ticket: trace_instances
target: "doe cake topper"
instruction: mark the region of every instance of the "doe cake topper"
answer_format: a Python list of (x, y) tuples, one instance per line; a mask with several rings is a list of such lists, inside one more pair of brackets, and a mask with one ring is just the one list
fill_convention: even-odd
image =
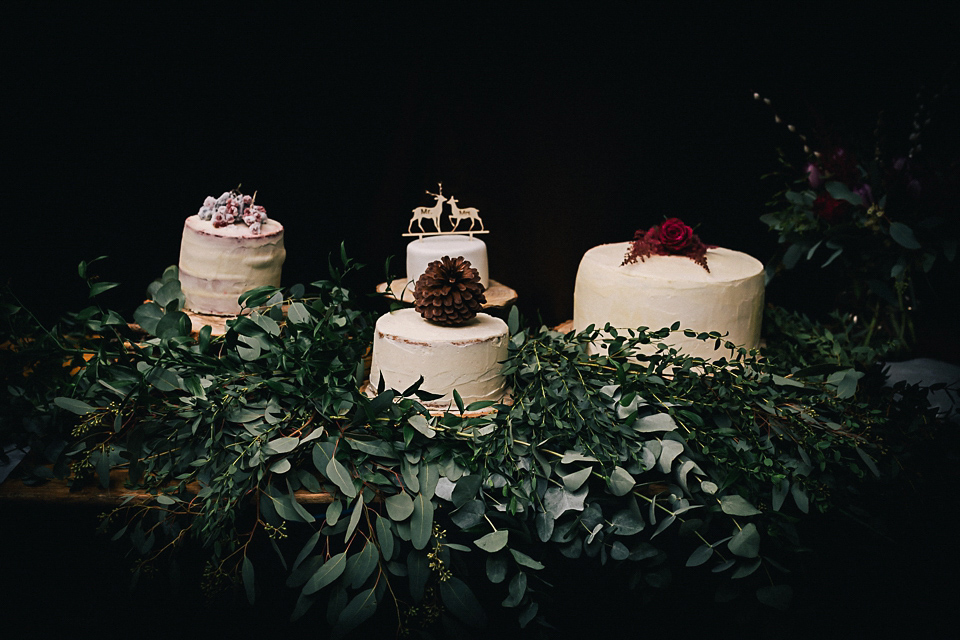
[[(472, 207), (460, 207), (457, 199), (453, 196), (445, 197), (442, 192), (442, 183), (438, 183), (438, 194), (426, 190), (427, 194), (435, 198), (435, 203), (432, 207), (428, 206), (417, 207), (412, 210), (413, 214), (408, 224), (408, 232), (402, 235), (407, 236), (415, 236), (419, 237), (458, 234), (466, 234), (472, 236), (473, 234), (488, 233), (479, 214), (479, 210)], [(451, 228), (447, 231), (441, 228), (441, 218), (444, 212), (443, 206), (446, 202), (451, 207), (448, 216)], [(423, 219), (432, 221), (435, 231), (424, 230)], [(459, 230), (460, 223), (466, 220), (470, 221), (469, 229)], [(420, 232), (412, 232), (412, 227), (415, 222), (418, 226)]]

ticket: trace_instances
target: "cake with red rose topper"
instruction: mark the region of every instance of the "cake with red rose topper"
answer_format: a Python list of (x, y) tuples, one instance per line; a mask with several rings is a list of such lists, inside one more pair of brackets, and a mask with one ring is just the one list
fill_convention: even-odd
[[(657, 330), (680, 323), (680, 328), (701, 332), (717, 331), (724, 335), (726, 340), (749, 349), (759, 346), (764, 294), (764, 266), (753, 257), (738, 251), (707, 245), (679, 218), (670, 218), (661, 224), (637, 231), (633, 241), (601, 245), (588, 250), (580, 262), (575, 285), (573, 326), (576, 331), (581, 331), (592, 325), (601, 330), (607, 323), (618, 329), (634, 329), (641, 327)], [(701, 341), (674, 331), (664, 342), (690, 355), (710, 359), (731, 355), (726, 349), (715, 350), (715, 340)]]
[(278, 221), (267, 217), (265, 208), (255, 203), (255, 195), (246, 195), (234, 190), (223, 193), (219, 198), (207, 197), (198, 213), (187, 218), (184, 224), (179, 260), (179, 277), (185, 301), (184, 309), (200, 315), (235, 316), (240, 312), (238, 297), (248, 290), (267, 285), (280, 286), (282, 264), (286, 255), (284, 244), (284, 227)]

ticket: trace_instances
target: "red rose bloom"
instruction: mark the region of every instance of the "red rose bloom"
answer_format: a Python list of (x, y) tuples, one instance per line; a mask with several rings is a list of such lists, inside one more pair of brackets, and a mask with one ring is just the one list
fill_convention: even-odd
[(707, 250), (715, 247), (703, 243), (690, 227), (677, 218), (670, 218), (660, 225), (651, 227), (647, 230), (639, 229), (634, 233), (634, 241), (630, 243), (621, 266), (636, 263), (638, 259), (642, 262), (647, 257), (655, 255), (664, 256), (686, 256), (709, 272), (706, 257)]
[(852, 208), (852, 204), (844, 200), (839, 200), (834, 198), (827, 193), (821, 193), (817, 197), (813, 204), (813, 210), (816, 215), (830, 224), (834, 224), (845, 218)]
[(679, 252), (685, 249), (690, 243), (693, 236), (693, 229), (682, 222), (679, 218), (669, 218), (660, 227), (659, 234), (659, 238), (662, 245), (670, 252)]

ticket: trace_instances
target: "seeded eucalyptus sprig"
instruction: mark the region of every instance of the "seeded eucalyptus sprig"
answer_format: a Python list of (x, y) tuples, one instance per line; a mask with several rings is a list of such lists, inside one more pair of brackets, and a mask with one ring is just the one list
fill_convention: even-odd
[[(491, 614), (477, 594), (493, 597), (515, 613), (521, 626), (541, 623), (540, 600), (560, 571), (557, 555), (631, 567), (637, 585), (662, 588), (680, 570), (714, 581), (721, 593), (747, 589), (772, 606), (785, 607), (791, 592), (783, 571), (800, 542), (792, 525), (799, 519), (845, 502), (851, 492), (888, 467), (889, 396), (867, 396), (871, 351), (851, 351), (849, 341), (797, 316), (772, 315), (767, 325), (779, 339), (762, 356), (726, 346), (718, 333), (697, 335), (718, 347), (716, 361), (692, 358), (659, 344), (678, 329), (567, 333), (523, 327), (515, 310), (510, 317), (510, 353), (504, 365), (514, 400), (481, 417), (463, 417), (492, 403), (465, 404), (455, 395), (456, 408), (439, 417), (424, 410), (419, 384), (369, 397), (361, 389), (374, 318), (357, 310), (343, 282), (356, 265), (343, 255), (331, 278), (285, 292), (266, 287), (244, 294), (250, 313), (230, 322), (225, 336), (213, 337), (207, 329), (192, 337), (183, 319), (175, 269), (150, 288), (153, 300), (134, 314), (147, 335), (136, 335), (110, 312), (94, 306), (36, 340), (13, 339), (18, 359), (55, 362), (24, 377), (5, 403), (32, 408), (52, 437), (66, 440), (56, 470), (77, 483), (107, 479), (112, 468), (128, 469), (131, 486), (149, 489), (151, 500), (126, 502), (105, 516), (103, 527), (131, 544), (137, 576), (190, 545), (201, 545), (208, 557), (203, 583), (209, 591), (239, 582), (252, 602), (263, 587), (262, 568), (280, 560), (291, 595), (291, 616), (300, 619), (320, 601), (335, 635), (344, 635), (381, 609), (391, 612), (399, 631), (416, 630), (447, 616), (478, 626)], [(606, 341), (602, 356), (587, 355), (588, 343)]]

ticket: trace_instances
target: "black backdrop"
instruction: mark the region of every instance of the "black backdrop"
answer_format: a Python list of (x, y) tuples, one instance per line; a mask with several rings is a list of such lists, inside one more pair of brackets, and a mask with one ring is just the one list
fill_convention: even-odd
[[(424, 191), (443, 181), (444, 192), (483, 211), (493, 277), (519, 290), (521, 310), (553, 325), (571, 317), (574, 278), (580, 255), (594, 244), (630, 239), (633, 230), (675, 214), (697, 224), (705, 239), (768, 259), (776, 243), (758, 219), (773, 188), (759, 178), (776, 167), (776, 149), (797, 143), (751, 95), (756, 91), (772, 98), (785, 118), (806, 128), (824, 122), (840, 130), (867, 130), (880, 109), (908, 116), (918, 90), (937, 90), (956, 60), (957, 14), (916, 7), (780, 5), (774, 10), (720, 3), (706, 10), (697, 3), (508, 4), (392, 5), (369, 3), (338, 9), (202, 7), (176, 3), (72, 4), (34, 1), (0, 8), (0, 204), (0, 276), (44, 318), (85, 305), (84, 289), (74, 270), (79, 260), (110, 256), (97, 270), (105, 279), (124, 283), (106, 297), (111, 307), (128, 313), (140, 302), (147, 284), (177, 259), (182, 219), (196, 211), (204, 198), (242, 183), (287, 229), (286, 285), (325, 277), (327, 255), (345, 241), (348, 253), (369, 266), (354, 286), (365, 292), (382, 280), (385, 256), (403, 256), (403, 232), (413, 206), (431, 204)], [(136, 626), (170, 608), (183, 623), (222, 625), (226, 620), (192, 599), (193, 614), (163, 589), (125, 598), (120, 558), (91, 535), (95, 515), (24, 507), (2, 514), (4, 603), (42, 628), (115, 624)], [(925, 629), (944, 601), (935, 581), (947, 577), (947, 533), (913, 541), (906, 521), (897, 546), (841, 524), (816, 541), (819, 550), (800, 589), (801, 607), (782, 619), (765, 617), (769, 633), (831, 628), (850, 632)], [(579, 632), (588, 632), (598, 608), (614, 623), (630, 619), (634, 596), (601, 589), (587, 572), (576, 579), (592, 593), (577, 610), (553, 609)], [(768, 298), (801, 307), (817, 302), (822, 283), (794, 278), (771, 288)], [(637, 613), (639, 629), (677, 630), (666, 613), (683, 606), (675, 593)], [(725, 621), (726, 611), (698, 605), (697, 618), (705, 629)], [(909, 508), (928, 520), (940, 499), (931, 497)], [(291, 602), (282, 601), (270, 620), (284, 618)], [(247, 629), (242, 605), (232, 623)], [(562, 593), (581, 599), (584, 592), (568, 585)]]
[[(909, 111), (919, 89), (937, 90), (955, 61), (956, 15), (940, 11), (879, 13), (868, 7), (702, 8), (696, 3), (610, 3), (515, 7), (510, 4), (412, 5), (369, 4), (332, 10), (201, 8), (175, 3), (80, 4), (36, 2), (2, 10), (2, 235), (2, 273), (24, 300), (42, 313), (56, 313), (85, 304), (75, 267), (80, 260), (108, 255), (97, 271), (105, 279), (124, 283), (106, 302), (127, 313), (140, 301), (147, 284), (177, 259), (183, 217), (195, 213), (203, 199), (240, 184), (287, 227), (285, 285), (325, 277), (327, 255), (345, 241), (348, 254), (369, 266), (354, 285), (365, 292), (382, 280), (388, 254), (401, 272), (410, 209), (433, 201), (423, 193), (443, 182), (444, 192), (481, 211), (487, 226), (492, 277), (519, 291), (521, 311), (555, 325), (572, 316), (573, 284), (580, 255), (592, 245), (629, 239), (633, 230), (675, 215), (696, 224), (706, 241), (750, 252), (766, 262), (777, 243), (758, 218), (776, 185), (760, 183), (761, 175), (776, 168), (776, 147), (797, 150), (798, 143), (751, 94), (769, 96), (784, 116), (809, 132), (819, 123), (867, 134), (879, 110)], [(771, 290), (770, 299), (783, 303), (798, 291), (794, 282)]]

